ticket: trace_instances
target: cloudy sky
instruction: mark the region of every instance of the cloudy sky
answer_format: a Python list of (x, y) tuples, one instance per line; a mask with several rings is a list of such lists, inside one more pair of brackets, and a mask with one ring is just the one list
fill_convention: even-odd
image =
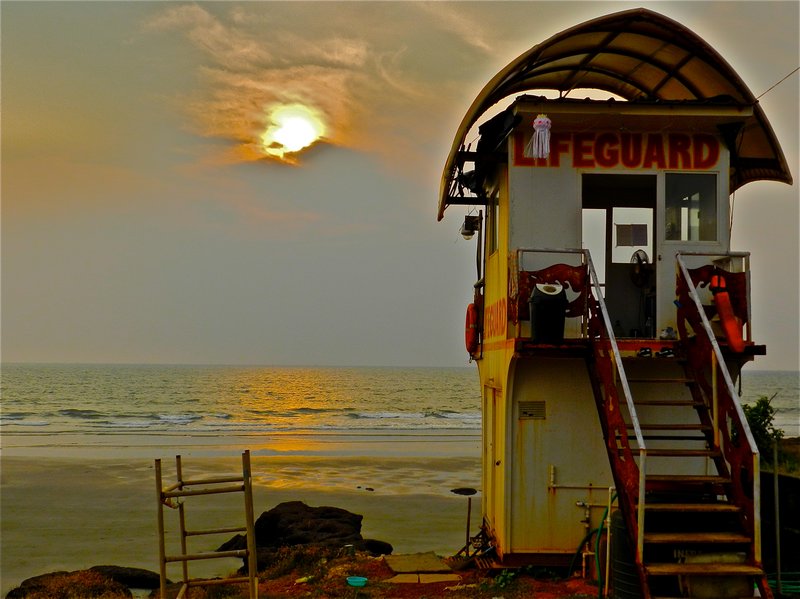
[[(441, 224), (435, 221), (440, 174), (455, 130), (471, 101), (494, 74), (525, 50), (566, 28), (602, 14), (643, 5), (685, 24), (709, 42), (759, 95), (798, 67), (798, 2), (397, 2), (221, 2), (3, 2), (2, 6), (2, 357), (3, 361), (361, 365), (464, 365), (463, 316), (474, 278), (474, 247), (457, 234), (464, 212), (452, 207)], [(733, 249), (753, 251), (754, 333), (769, 351), (755, 366), (761, 369), (798, 369), (798, 187), (760, 181), (745, 187), (736, 196)], [(279, 142), (263, 142), (278, 106), (306, 106), (318, 117), (325, 141), (282, 162)], [(796, 73), (760, 99), (798, 180), (798, 77)]]

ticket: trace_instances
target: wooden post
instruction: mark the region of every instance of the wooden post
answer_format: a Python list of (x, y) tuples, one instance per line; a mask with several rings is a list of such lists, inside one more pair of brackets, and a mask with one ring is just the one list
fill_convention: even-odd
[[(180, 537), (181, 555), (187, 555), (187, 540), (185, 516), (184, 503), (177, 498), (179, 515)], [(176, 455), (177, 488), (180, 492), (184, 490), (181, 455)], [(188, 585), (189, 578), (188, 569), (188, 562), (182, 561), (182, 572), (184, 585)]]
[(162, 483), (161, 460), (156, 458), (155, 463), (156, 489), (158, 510), (157, 518), (158, 522), (159, 542), (159, 560), (160, 582), (160, 599), (166, 599), (166, 564), (165, 533), (162, 494)]
[(242, 455), (242, 460), (244, 484), (246, 527), (246, 534), (248, 561), (249, 590), (251, 599), (257, 599), (258, 594), (257, 561), (257, 550), (255, 538), (254, 523), (254, 512), (252, 496), (252, 478), (250, 460), (250, 453), (247, 449)]

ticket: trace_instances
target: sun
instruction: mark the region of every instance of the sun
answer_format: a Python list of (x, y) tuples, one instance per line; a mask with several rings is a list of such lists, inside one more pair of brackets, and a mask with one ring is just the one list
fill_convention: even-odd
[(268, 115), (268, 125), (261, 137), (263, 149), (267, 154), (284, 160), (287, 154), (294, 154), (310, 146), (324, 136), (325, 132), (324, 122), (320, 114), (312, 108), (301, 104), (279, 106), (272, 108)]

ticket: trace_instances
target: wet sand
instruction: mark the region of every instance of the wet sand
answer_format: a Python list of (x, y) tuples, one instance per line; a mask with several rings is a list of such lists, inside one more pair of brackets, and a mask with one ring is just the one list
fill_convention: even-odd
[[(184, 477), (241, 473), (241, 450), (251, 449), (256, 515), (284, 501), (299, 500), (311, 505), (334, 505), (363, 515), (362, 536), (390, 542), (398, 554), (432, 550), (443, 555), (454, 553), (463, 542), (466, 522), (466, 500), (448, 492), (453, 487), (480, 485), (479, 437), (426, 434), (396, 437), (380, 433), (363, 435), (286, 435), (268, 439), (181, 439), (140, 437), (75, 439), (73, 443), (55, 445), (52, 439), (3, 439), (1, 480), (2, 552), (0, 558), (2, 595), (28, 577), (57, 570), (75, 570), (105, 563), (158, 570), (157, 512), (154, 457), (162, 458), (164, 481), (175, 481), (175, 453), (183, 455)], [(187, 498), (187, 526), (194, 529), (241, 525), (245, 520), (241, 494)], [(225, 575), (240, 566), (240, 560), (207, 560), (190, 563), (190, 573), (195, 576)], [(194, 552), (214, 549), (231, 535), (191, 538), (189, 548)], [(177, 512), (166, 510), (168, 550), (177, 552)], [(478, 495), (473, 501), (472, 531), (477, 530), (480, 512)], [(178, 577), (178, 565), (170, 565), (170, 576)]]

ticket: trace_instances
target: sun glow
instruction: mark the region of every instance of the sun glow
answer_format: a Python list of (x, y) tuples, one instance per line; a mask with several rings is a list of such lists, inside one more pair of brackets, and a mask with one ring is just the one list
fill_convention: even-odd
[(325, 128), (323, 120), (320, 114), (312, 108), (299, 104), (280, 106), (273, 108), (268, 116), (268, 125), (261, 137), (264, 152), (280, 159), (286, 159), (288, 154), (294, 154), (310, 146), (324, 136)]

